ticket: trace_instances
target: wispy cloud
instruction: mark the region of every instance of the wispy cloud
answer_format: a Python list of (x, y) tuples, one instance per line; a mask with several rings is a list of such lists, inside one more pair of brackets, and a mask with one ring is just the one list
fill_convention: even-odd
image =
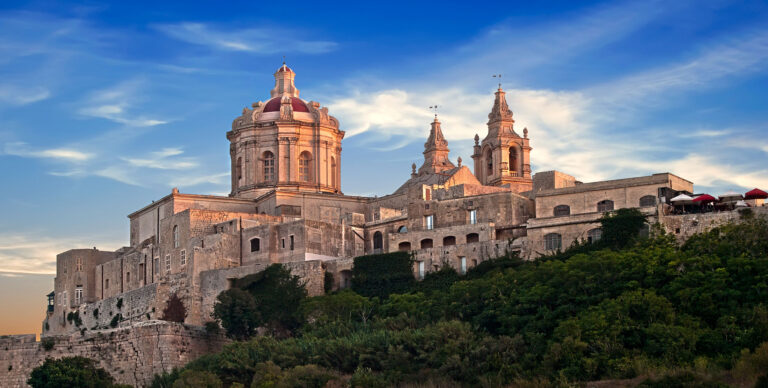
[(56, 269), (55, 265), (56, 255), (67, 250), (75, 248), (88, 248), (96, 246), (101, 249), (109, 250), (116, 249), (122, 246), (122, 242), (99, 238), (91, 241), (75, 238), (54, 238), (46, 237), (46, 233), (34, 234), (31, 232), (23, 234), (0, 233), (0, 272), (39, 274), (54, 274)]
[(83, 106), (78, 111), (79, 114), (86, 116), (105, 119), (129, 126), (138, 127), (149, 127), (168, 123), (168, 119), (161, 119), (146, 117), (145, 115), (133, 113), (128, 111), (139, 98), (138, 95), (139, 90), (142, 86), (143, 82), (139, 80), (131, 80), (123, 82), (112, 87), (95, 92), (90, 96)]
[(183, 170), (197, 167), (198, 163), (192, 158), (172, 158), (182, 154), (184, 152), (179, 148), (166, 148), (160, 151), (153, 152), (146, 158), (121, 158), (132, 166), (168, 170)]
[(73, 162), (84, 162), (92, 158), (93, 154), (73, 149), (65, 148), (57, 148), (34, 150), (28, 147), (27, 143), (19, 142), (12, 143), (5, 143), (2, 154), (23, 157), (34, 158), (57, 159)]
[(13, 105), (25, 105), (41, 101), (49, 98), (51, 94), (47, 88), (39, 87), (24, 87), (13, 85), (0, 85), (0, 101)]
[(209, 47), (218, 50), (253, 53), (258, 54), (270, 54), (291, 52), (313, 54), (325, 53), (333, 50), (337, 47), (337, 43), (331, 41), (302, 39), (293, 31), (281, 28), (251, 28), (226, 30), (204, 23), (185, 22), (185, 23), (155, 25), (155, 28), (173, 38), (192, 44)]

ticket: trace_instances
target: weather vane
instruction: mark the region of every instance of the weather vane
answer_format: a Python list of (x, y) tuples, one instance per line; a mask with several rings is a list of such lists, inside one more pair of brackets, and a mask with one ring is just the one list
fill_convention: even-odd
[(494, 73), (493, 78), (498, 78), (499, 80), (499, 89), (501, 89), (501, 74), (495, 74)]
[(438, 105), (432, 105), (434, 106), (430, 106), (429, 109), (433, 111), (435, 115), (435, 118), (437, 118)]

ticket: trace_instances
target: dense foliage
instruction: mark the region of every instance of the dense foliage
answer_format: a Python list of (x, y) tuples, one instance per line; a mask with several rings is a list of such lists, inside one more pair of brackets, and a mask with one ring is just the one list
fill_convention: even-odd
[(220, 321), (229, 336), (238, 339), (245, 339), (253, 335), (257, 327), (264, 327), (273, 334), (280, 335), (286, 335), (301, 325), (302, 318), (299, 312), (300, 304), (307, 297), (307, 292), (299, 277), (292, 275), (288, 269), (279, 264), (273, 264), (260, 273), (250, 275), (236, 281), (233, 288), (220, 294), (214, 307), (214, 318)]
[[(186, 370), (211, 372), (226, 386), (236, 383), (259, 386), (267, 372), (280, 382), (286, 371), (302, 367), (331, 380), (343, 379), (355, 386), (385, 386), (404, 382), (446, 379), (467, 386), (499, 386), (523, 381), (568, 382), (655, 376), (642, 383), (649, 388), (679, 383), (686, 386), (713, 386), (742, 381), (753, 385), (768, 367), (768, 225), (765, 219), (749, 219), (740, 224), (727, 225), (696, 236), (680, 247), (672, 236), (658, 234), (644, 240), (634, 237), (642, 223), (621, 222), (621, 227), (636, 230), (604, 244), (579, 244), (564, 252), (529, 263), (510, 256), (480, 264), (463, 277), (446, 269), (429, 279), (386, 297), (377, 291), (370, 296), (350, 290), (302, 300), (296, 316), (302, 317), (291, 338), (260, 337), (229, 345), (221, 353), (206, 356), (188, 365)], [(283, 289), (275, 288), (272, 293), (281, 294)]]
[(32, 371), (27, 383), (34, 388), (84, 387), (83, 388), (121, 387), (118, 385), (114, 384), (114, 379), (102, 368), (98, 368), (95, 361), (87, 358), (77, 356), (75, 357), (66, 357), (59, 359), (55, 359), (47, 358), (43, 364), (37, 367)]
[(351, 286), (354, 291), (366, 297), (386, 297), (391, 293), (406, 292), (412, 288), (415, 281), (413, 274), (413, 261), (409, 252), (397, 252), (356, 257), (353, 265)]

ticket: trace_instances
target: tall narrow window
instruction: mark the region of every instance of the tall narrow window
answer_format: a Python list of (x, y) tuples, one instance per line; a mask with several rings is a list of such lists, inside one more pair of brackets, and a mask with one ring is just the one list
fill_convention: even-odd
[(165, 258), (165, 268), (166, 272), (170, 272), (171, 268), (171, 256), (169, 253)]
[(77, 272), (81, 272), (82, 270), (82, 258), (76, 258), (76, 270)]
[(126, 274), (126, 283), (130, 283), (131, 274), (132, 273), (128, 272)]
[(109, 289), (109, 279), (106, 279), (105, 281), (105, 285), (104, 287), (105, 289)]
[(180, 244), (179, 237), (179, 233), (178, 226), (176, 225), (174, 225), (173, 230), (173, 244), (174, 248), (179, 248)]
[(161, 258), (157, 257), (155, 258), (154, 259), (154, 266), (153, 264), (155, 274), (159, 274), (160, 272), (160, 259)]
[(383, 234), (379, 231), (378, 231), (374, 233), (373, 238), (373, 247), (374, 253), (380, 253), (382, 252), (383, 244)]
[(432, 230), (434, 227), (434, 220), (433, 215), (427, 215), (429, 216), (425, 216), (425, 229), (430, 230)]
[(83, 289), (81, 285), (79, 285), (75, 290), (75, 303), (76, 305), (80, 305), (83, 301)]
[(256, 252), (260, 251), (260, 239), (258, 238), (254, 238), (250, 240), (250, 251), (252, 252)]
[(311, 153), (305, 151), (300, 154), (299, 161), (299, 177), (301, 181), (306, 182), (310, 182), (311, 178)]
[(518, 162), (516, 149), (514, 147), (510, 147), (509, 150), (509, 163), (508, 168), (510, 172), (514, 172), (518, 171)]
[(492, 176), (493, 174), (493, 158), (490, 150), (489, 148), (485, 155), (486, 169), (487, 169), (486, 174), (488, 176)]
[(275, 169), (274, 165), (275, 161), (274, 155), (271, 151), (266, 151), (263, 155), (263, 178), (265, 182), (273, 182), (275, 177)]
[(242, 178), (242, 158), (238, 157), (236, 163), (236, 175), (238, 183)]
[(470, 210), (469, 212), (470, 224), (477, 224), (477, 210)]
[(466, 274), (467, 270), (467, 261), (466, 257), (460, 257), (460, 273), (462, 274)]
[(294, 237), (292, 234), (290, 237), (290, 250), (293, 251), (294, 249)]
[(336, 160), (332, 155), (331, 160), (331, 173), (330, 186), (335, 187), (337, 186), (337, 182), (336, 173), (337, 167)]
[(186, 252), (185, 250), (181, 250), (180, 253), (180, 264), (181, 266), (185, 266), (187, 261), (186, 258)]
[(425, 263), (422, 261), (418, 261), (418, 276), (419, 280), (423, 280), (425, 276)]

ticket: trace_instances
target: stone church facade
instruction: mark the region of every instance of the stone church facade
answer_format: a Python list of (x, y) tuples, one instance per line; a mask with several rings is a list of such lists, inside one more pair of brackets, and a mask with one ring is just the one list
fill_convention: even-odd
[(129, 245), (113, 252), (93, 249), (74, 249), (57, 255), (57, 272), (43, 327), (43, 337), (133, 325), (162, 318), (162, 312), (171, 295), (179, 296), (187, 310), (186, 324), (201, 325), (210, 320), (216, 296), (236, 278), (261, 271), (272, 263), (282, 263), (305, 281), (310, 295), (323, 294), (325, 273), (333, 274), (335, 289), (349, 287), (354, 256), (397, 251), (413, 252), (415, 278), (449, 265), (462, 273), (485, 260), (513, 252), (528, 260), (566, 247), (576, 240), (600, 238), (599, 219), (605, 211), (630, 207), (639, 208), (652, 219), (660, 220), (662, 205), (680, 192), (692, 193), (693, 183), (669, 173), (585, 184), (559, 171), (531, 172), (531, 141), (527, 127), (519, 135), (503, 91), (499, 86), (489, 115), (487, 135), (481, 140), (476, 134), (473, 156), (474, 170), (450, 159), (448, 145), (437, 117), (432, 121), (421, 166), (413, 165), (410, 177), (391, 194), (379, 197), (348, 196), (341, 193), (341, 142), (345, 134), (339, 121), (317, 102), (302, 100), (294, 82), (296, 74), (285, 64), (274, 73), (275, 85), (267, 102), (255, 102), (234, 120), (229, 133), (232, 179), (230, 196), (184, 194), (176, 190), (129, 215), (130, 227)]

